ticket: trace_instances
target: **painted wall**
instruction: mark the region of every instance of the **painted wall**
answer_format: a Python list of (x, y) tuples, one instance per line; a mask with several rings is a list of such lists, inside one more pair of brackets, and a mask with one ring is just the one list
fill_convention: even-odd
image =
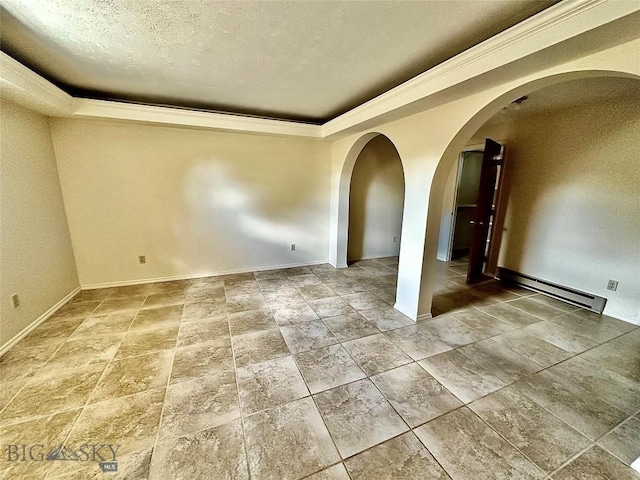
[(385, 136), (378, 136), (371, 140), (363, 149), (357, 159), (351, 179), (349, 218), (348, 260), (356, 260), (398, 255), (399, 251), (404, 197), (404, 175), (400, 158), (393, 144)]
[[(106, 121), (53, 119), (52, 131), (81, 285), (91, 285), (171, 277), (202, 275), (326, 261), (328, 248), (329, 196), (329, 164), (327, 147), (320, 142), (306, 139), (237, 134)], [(147, 264), (138, 264), (138, 255), (146, 255)], [(296, 243), (296, 251), (289, 250), (292, 243)]]
[[(640, 97), (596, 103), (550, 113), (521, 117), (514, 122), (512, 134), (509, 139), (509, 166), (506, 173), (510, 191), (506, 213), (499, 265), (520, 272), (602, 296), (608, 299), (604, 313), (640, 324), (640, 188), (640, 170), (637, 165), (640, 148)], [(606, 289), (609, 278), (620, 282), (615, 293)]]
[[(66, 218), (48, 121), (46, 117), (4, 100), (0, 100), (0, 163), (1, 167), (0, 184), (0, 261), (1, 265), (0, 274), (1, 293), (0, 298), (0, 346), (5, 344), (75, 289), (78, 283), (71, 242)], [(12, 308), (10, 296), (15, 293), (19, 295), (21, 305), (17, 308)]]

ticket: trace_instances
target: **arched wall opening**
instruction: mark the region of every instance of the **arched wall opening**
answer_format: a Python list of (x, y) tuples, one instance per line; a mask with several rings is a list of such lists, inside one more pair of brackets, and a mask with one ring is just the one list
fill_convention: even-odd
[[(640, 223), (631, 219), (640, 215), (640, 198), (636, 192), (638, 169), (633, 167), (632, 152), (640, 148), (636, 136), (640, 101), (637, 96), (635, 105), (620, 104), (599, 110), (594, 106), (580, 114), (568, 110), (554, 135), (554, 120), (540, 118), (532, 123), (518, 125), (518, 134), (485, 133), (507, 143), (507, 191), (512, 187), (518, 189), (517, 198), (511, 200), (510, 208), (535, 200), (536, 208), (546, 211), (544, 215), (533, 209), (519, 210), (526, 218), (505, 223), (510, 245), (502, 245), (500, 263), (508, 268), (556, 283), (562, 284), (608, 298), (608, 306), (603, 313), (636, 323), (640, 322), (640, 304), (631, 300), (640, 290), (640, 284), (636, 278), (640, 257)], [(533, 80), (503, 93), (476, 112), (463, 126), (449, 143), (437, 166), (430, 190), (425, 253), (425, 262), (435, 263), (440, 223), (443, 213), (443, 198), (458, 156), (468, 144), (480, 140), (475, 134), (487, 121), (518, 98), (565, 83), (607, 78), (637, 82), (640, 77), (628, 72), (591, 70), (564, 73)], [(544, 163), (534, 168), (528, 152), (540, 145), (545, 155), (552, 156), (545, 170), (539, 169)], [(626, 287), (616, 292), (606, 291), (607, 279), (612, 275), (622, 276)], [(521, 173), (540, 176), (527, 179), (531, 189), (522, 178), (514, 179), (513, 162), (527, 162), (527, 169), (520, 168)], [(560, 154), (563, 141), (571, 141), (571, 151)], [(614, 224), (619, 232), (608, 236), (602, 232)], [(522, 257), (524, 250), (538, 253)], [(614, 155), (607, 155), (615, 146), (619, 145)], [(528, 235), (522, 232), (523, 225), (527, 225)], [(575, 176), (580, 176), (582, 183), (575, 183)], [(579, 166), (582, 161), (588, 172)], [(605, 197), (608, 207), (604, 209)], [(573, 230), (566, 228), (571, 223)]]
[(378, 135), (370, 140), (362, 149), (357, 157), (351, 176), (349, 200), (347, 259), (349, 263), (361, 260), (398, 256), (400, 251), (401, 230), (405, 190), (404, 173), (399, 155), (393, 143), (384, 135)]

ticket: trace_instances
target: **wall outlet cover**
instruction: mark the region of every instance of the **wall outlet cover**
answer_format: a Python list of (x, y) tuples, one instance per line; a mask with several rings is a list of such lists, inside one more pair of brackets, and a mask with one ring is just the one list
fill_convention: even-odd
[(610, 280), (608, 281), (607, 290), (613, 291), (616, 291), (618, 286), (618, 281), (613, 280)]

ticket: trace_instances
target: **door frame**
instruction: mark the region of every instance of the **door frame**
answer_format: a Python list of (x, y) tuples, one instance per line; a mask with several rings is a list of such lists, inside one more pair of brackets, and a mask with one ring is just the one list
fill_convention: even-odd
[[(501, 242), (508, 196), (507, 185), (504, 180), (505, 176), (505, 169), (507, 161), (507, 142), (503, 140), (495, 140), (503, 146), (503, 156), (500, 174), (497, 185), (498, 189), (493, 222), (490, 236), (489, 249), (485, 269), (485, 273), (495, 278)], [(480, 151), (484, 151), (484, 143), (478, 143), (465, 146), (458, 156), (454, 195), (451, 214), (451, 222), (449, 230), (449, 235), (447, 252), (445, 261), (451, 261), (452, 255), (457, 213), (457, 204), (464, 154), (465, 152)]]

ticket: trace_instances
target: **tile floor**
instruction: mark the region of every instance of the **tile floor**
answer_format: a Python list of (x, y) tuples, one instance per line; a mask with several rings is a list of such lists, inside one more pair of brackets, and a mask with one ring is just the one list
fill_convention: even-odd
[[(0, 359), (0, 437), (3, 447), (1, 478), (253, 479), (495, 479), (639, 479), (640, 475), (629, 467), (640, 455), (640, 330), (636, 326), (584, 311), (541, 295), (491, 281), (472, 288), (464, 284), (464, 262), (439, 263), (433, 318), (416, 324), (393, 309), (398, 258), (362, 261), (343, 271), (324, 265), (82, 292)], [(81, 461), (38, 461), (42, 453), (64, 443), (68, 457)], [(107, 444), (116, 449), (118, 473), (102, 473), (96, 460), (111, 460)], [(80, 445), (97, 445), (98, 456), (85, 461)]]

